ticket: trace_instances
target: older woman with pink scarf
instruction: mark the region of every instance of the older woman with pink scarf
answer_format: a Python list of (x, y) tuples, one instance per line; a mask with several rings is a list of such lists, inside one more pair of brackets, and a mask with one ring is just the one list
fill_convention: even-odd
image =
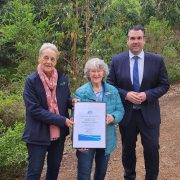
[(28, 168), (26, 176), (26, 180), (39, 180), (41, 175), (45, 159), (47, 152), (47, 167), (46, 180), (56, 180), (58, 176), (59, 169), (63, 154), (65, 138), (69, 132), (69, 127), (72, 128), (73, 122), (69, 118), (68, 112), (68, 108), (72, 108), (72, 100), (70, 97), (70, 93), (67, 81), (66, 76), (60, 72), (57, 72), (55, 65), (56, 65), (59, 53), (55, 45), (48, 43), (44, 43), (40, 49), (39, 54), (39, 64), (36, 72), (32, 73), (27, 79), (25, 83), (24, 93), (23, 95), (26, 108), (26, 123), (23, 138), (27, 145), (28, 153)]

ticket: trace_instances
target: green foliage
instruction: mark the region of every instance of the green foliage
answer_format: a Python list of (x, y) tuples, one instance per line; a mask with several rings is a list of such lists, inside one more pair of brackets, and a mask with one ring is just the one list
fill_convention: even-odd
[(140, 19), (140, 15), (141, 7), (139, 1), (135, 0), (129, 0), (125, 1), (121, 0), (108, 0), (102, 3), (102, 5), (96, 4), (98, 5), (94, 7), (94, 12), (91, 13), (92, 19), (92, 28), (90, 29), (92, 33), (92, 39), (95, 40), (97, 35), (102, 31), (107, 30), (110, 28), (114, 27), (118, 28), (120, 27), (125, 33), (127, 29), (127, 28), (132, 25), (138, 23)]
[[(102, 58), (107, 62), (109, 62), (112, 56), (125, 50), (126, 48), (126, 38), (127, 40), (126, 34), (127, 28), (133, 24), (138, 23), (140, 19), (140, 15), (141, 7), (139, 1), (135, 0), (130, 0), (126, 1), (120, 0), (110, 0), (104, 2), (100, 5), (95, 6), (94, 8), (97, 13), (92, 14), (94, 21), (92, 21), (91, 37), (90, 54), (91, 57), (96, 56), (98, 56)], [(98, 10), (95, 9), (98, 8)]]
[(36, 70), (36, 67), (38, 63), (39, 62), (33, 63), (27, 59), (26, 59), (20, 63), (17, 69), (17, 73), (16, 74), (15, 73), (13, 77), (14, 81), (21, 81), (21, 82), (25, 80), (28, 74), (30, 74)]
[[(57, 69), (62, 69), (69, 74), (69, 83), (72, 93), (80, 85), (84, 83), (83, 72), (85, 61), (85, 30), (86, 18), (85, 20), (86, 0), (80, 0), (73, 1), (45, 0), (41, 1), (33, 0), (2, 0), (0, 4), (0, 67), (0, 84), (0, 98), (1, 100), (0, 107), (0, 168), (1, 178), (7, 179), (7, 173), (14, 174), (21, 173), (26, 163), (27, 154), (25, 145), (21, 141), (21, 137), (24, 124), (20, 122), (24, 119), (24, 106), (22, 97), (24, 82), (27, 76), (36, 69), (39, 47), (45, 42), (51, 42), (55, 44), (61, 52), (59, 60), (57, 65)], [(109, 63), (113, 55), (121, 52), (126, 49), (127, 30), (131, 25), (140, 24), (145, 25), (146, 33), (146, 45), (145, 49), (157, 53), (162, 54), (165, 60), (171, 82), (180, 82), (180, 48), (178, 40), (179, 36), (176, 38), (171, 28), (179, 27), (179, 1), (141, 0), (94, 0), (90, 2), (90, 57), (99, 57)]]
[(3, 122), (0, 118), (0, 137), (4, 135), (3, 134), (6, 132), (6, 128), (7, 129), (3, 123)]
[(178, 64), (169, 64), (168, 66), (168, 70), (169, 78), (171, 83), (175, 83), (180, 82), (180, 62), (176, 63)]
[(22, 97), (17, 95), (12, 95), (8, 97), (5, 97), (4, 93), (3, 93), (0, 91), (1, 102), (0, 107), (0, 118), (2, 121), (4, 126), (9, 127), (14, 127), (14, 124), (18, 121), (22, 121), (24, 118), (24, 110), (25, 112), (24, 105), (22, 99)]
[(10, 128), (7, 131), (1, 138), (0, 136), (0, 153), (0, 172), (2, 180), (4, 176), (5, 179), (8, 179), (8, 177), (12, 177), (13, 175), (16, 177), (24, 171), (24, 168), (27, 164), (27, 150), (25, 145), (22, 141), (22, 133), (24, 128), (24, 124), (22, 123), (17, 123), (14, 129)]
[(8, 86), (6, 85), (10, 82), (8, 82), (10, 78), (11, 73), (10, 72), (7, 68), (0, 68), (0, 89), (6, 86)]
[(127, 38), (125, 34), (120, 27), (113, 27), (106, 30), (99, 32), (99, 35), (98, 33), (97, 38), (92, 41), (90, 50), (91, 57), (96, 56), (98, 56), (103, 59), (108, 63), (110, 62), (111, 58), (113, 55), (121, 52), (125, 50), (126, 46), (126, 40)]
[(141, 14), (141, 24), (144, 25), (149, 23), (150, 20), (150, 16), (151, 17), (156, 15), (156, 3), (155, 1), (157, 0), (140, 0), (141, 6), (142, 7)]
[(49, 33), (51, 29), (51, 24), (49, 24), (49, 22), (48, 18), (46, 18), (38, 22), (36, 20), (36, 16), (33, 12), (34, 8), (32, 4), (29, 2), (23, 4), (21, 0), (13, 0), (4, 5), (3, 10), (4, 15), (0, 17), (0, 35), (1, 33), (0, 46), (4, 49), (6, 49), (6, 46), (8, 51), (4, 51), (4, 58), (8, 61), (13, 62), (19, 64), (23, 61), (30, 61), (33, 66), (35, 66), (37, 62), (37, 60), (38, 52), (39, 48), (44, 41), (49, 39)]
[(168, 21), (164, 19), (163, 20), (159, 20), (155, 17), (151, 17), (150, 20), (149, 24), (145, 26), (146, 32), (146, 49), (153, 52), (160, 54), (162, 54), (165, 60), (166, 65), (167, 65), (169, 76), (171, 82), (180, 81), (180, 71), (179, 69), (180, 65), (179, 50), (178, 52), (179, 47), (179, 43), (174, 34), (170, 26)]
[[(2, 91), (4, 95), (2, 96), (7, 97), (9, 97), (11, 95), (17, 95), (21, 97), (22, 96), (24, 81), (27, 75), (21, 69), (20, 73), (14, 73), (14, 69), (12, 68), (1, 68), (0, 71), (0, 91)], [(23, 69), (29, 70), (32, 66), (32, 65), (30, 62), (27, 67)]]
[[(10, 82), (12, 83), (7, 89), (9, 90), (10, 94), (18, 92), (20, 94), (22, 91), (22, 87), (18, 89), (27, 75), (36, 69), (39, 48), (44, 41), (50, 41), (57, 45), (61, 52), (58, 66), (56, 67), (59, 69), (63, 69), (69, 74), (71, 87), (77, 87), (81, 82), (83, 74), (82, 70), (85, 63), (84, 54), (85, 56), (85, 9), (86, 1), (84, 0), (73, 1), (69, 2), (65, 1), (60, 2), (51, 0), (38, 1), (20, 0), (14, 0), (10, 1), (3, 1), (0, 20), (0, 44), (2, 51), (0, 59), (7, 66), (12, 62), (16, 64), (18, 68), (13, 68), (18, 72), (12, 76)], [(174, 37), (172, 38), (173, 33), (167, 21), (163, 19), (162, 22), (164, 29), (161, 28), (161, 24), (156, 23), (157, 19), (155, 20), (149, 18), (158, 14), (158, 17), (161, 18), (160, 14), (171, 12), (174, 6), (176, 11), (179, 3), (172, 4), (154, 0), (129, 0), (125, 1), (121, 0), (95, 0), (90, 2), (90, 57), (97, 56), (103, 58), (108, 64), (112, 56), (112, 55), (123, 51), (126, 47), (126, 36), (127, 30), (131, 25), (140, 23), (147, 26), (150, 20), (150, 32), (147, 37), (149, 37), (146, 48), (154, 52), (163, 54), (167, 60), (177, 57), (177, 48), (173, 45)], [(4, 76), (0, 76), (0, 82), (6, 86), (8, 82)], [(165, 6), (165, 10), (161, 8)], [(157, 13), (159, 7), (159, 14)], [(168, 9), (168, 4), (170, 5)]]
[[(123, 30), (127, 31), (127, 29), (131, 26), (135, 24), (139, 24), (140, 20), (140, 16), (141, 8), (140, 2), (137, 0), (126, 0), (128, 1), (120, 0), (113, 0), (112, 3), (111, 7), (110, 7), (109, 11), (114, 14), (114, 20), (120, 24), (123, 29)], [(111, 9), (112, 7), (112, 11)]]
[(145, 26), (146, 32), (146, 39), (147, 43), (146, 44), (146, 48), (156, 53), (158, 53), (162, 54), (165, 47), (170, 47), (175, 38), (173, 35), (173, 31), (171, 29), (169, 25), (169, 22), (164, 19), (163, 20), (159, 20), (155, 17), (151, 17), (150, 20), (149, 24)]
[(180, 26), (180, 1), (174, 0), (156, 0), (156, 7), (157, 7), (156, 11), (157, 17), (162, 18), (166, 18), (172, 26), (177, 28), (177, 30)]

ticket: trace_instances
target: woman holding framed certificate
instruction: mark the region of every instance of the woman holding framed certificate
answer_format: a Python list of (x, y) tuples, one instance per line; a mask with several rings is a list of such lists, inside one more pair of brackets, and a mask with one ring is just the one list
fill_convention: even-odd
[(73, 101), (70, 96), (70, 91), (68, 85), (66, 76), (61, 72), (57, 71), (55, 67), (59, 56), (59, 52), (57, 48), (54, 44), (48, 43), (44, 43), (41, 47), (39, 51), (39, 55), (38, 62), (37, 71), (29, 75), (25, 83), (24, 93), (23, 96), (25, 104), (26, 110), (26, 123), (23, 135), (23, 139), (26, 143), (28, 152), (28, 166), (25, 180), (39, 180), (40, 178), (43, 167), (45, 160), (47, 160), (47, 167), (46, 180), (57, 180), (60, 166), (63, 155), (65, 138), (69, 133), (69, 128), (72, 128), (73, 124), (69, 117), (68, 109), (72, 108), (72, 103)]
[[(84, 72), (85, 76), (89, 81), (76, 90), (75, 94), (75, 98), (80, 99), (80, 102), (101, 102), (106, 104), (106, 135), (105, 139), (106, 143), (106, 148), (93, 148), (95, 147), (89, 148), (81, 148), (77, 149), (76, 155), (77, 155), (78, 162), (77, 169), (78, 167), (77, 176), (77, 180), (90, 180), (93, 161), (95, 158), (95, 167), (94, 180), (104, 180), (106, 173), (111, 152), (116, 148), (116, 130), (115, 125), (121, 121), (124, 114), (124, 109), (117, 89), (108, 83), (104, 82), (104, 78), (108, 75), (109, 70), (107, 64), (102, 60), (98, 58), (94, 58), (90, 60), (85, 64)], [(89, 139), (87, 138), (81, 137), (81, 139)], [(101, 113), (100, 109), (98, 113)], [(84, 126), (81, 127), (84, 128)]]

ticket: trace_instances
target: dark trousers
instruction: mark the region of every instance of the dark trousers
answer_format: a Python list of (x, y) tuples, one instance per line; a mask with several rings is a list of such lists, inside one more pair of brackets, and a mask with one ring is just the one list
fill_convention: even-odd
[(28, 163), (28, 168), (26, 176), (26, 180), (39, 180), (40, 178), (44, 163), (45, 158), (47, 152), (47, 165), (46, 180), (57, 180), (58, 175), (61, 161), (62, 159), (64, 147), (64, 144), (65, 138), (59, 138), (59, 139), (55, 141), (51, 141), (51, 145), (49, 146), (43, 145), (27, 144), (28, 154), (28, 159), (29, 165)]
[(145, 170), (146, 170), (145, 180), (157, 180), (159, 169), (159, 124), (158, 126), (153, 128), (149, 128), (144, 121), (141, 111), (142, 110), (133, 110), (132, 118), (130, 122), (126, 127), (121, 127), (120, 125), (120, 129), (122, 144), (122, 162), (125, 170), (124, 177), (125, 180), (135, 180), (136, 176), (135, 167), (136, 169), (136, 146), (137, 136), (139, 133), (141, 137), (141, 141), (144, 151)]
[(106, 173), (108, 165), (108, 163), (110, 155), (105, 155), (105, 150), (103, 149), (89, 149), (87, 150), (82, 152), (77, 150), (76, 154), (78, 159), (78, 170), (77, 179), (80, 180), (90, 180), (91, 178), (91, 173), (93, 162), (94, 156), (95, 158), (95, 167), (94, 180), (104, 180)]

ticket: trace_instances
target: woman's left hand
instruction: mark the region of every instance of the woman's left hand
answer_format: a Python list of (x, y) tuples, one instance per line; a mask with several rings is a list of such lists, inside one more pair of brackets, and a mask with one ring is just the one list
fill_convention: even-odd
[(74, 98), (73, 97), (72, 102), (73, 104), (81, 101), (79, 100), (81, 99)]
[(114, 118), (111, 114), (107, 114), (106, 117), (106, 123), (107, 125), (113, 123), (114, 122)]

